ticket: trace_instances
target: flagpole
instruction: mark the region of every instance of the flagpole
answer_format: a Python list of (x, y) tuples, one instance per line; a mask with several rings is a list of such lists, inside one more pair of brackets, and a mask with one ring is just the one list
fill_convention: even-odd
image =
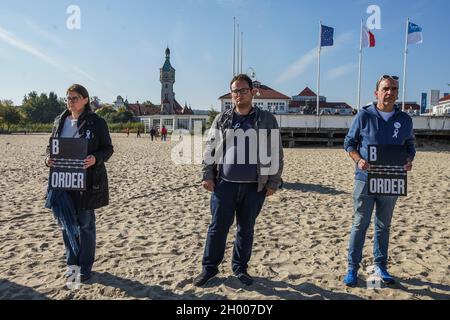
[(243, 68), (243, 32), (241, 32), (241, 52), (240, 65), (241, 63), (240, 68), (240, 72), (242, 75), (243, 70), (242, 72)]
[(240, 30), (239, 32), (240, 28), (239, 22), (237, 25), (237, 51), (236, 55), (237, 55), (236, 74), (239, 74), (240, 64)]
[(402, 99), (402, 111), (405, 111), (405, 106), (406, 90), (406, 86), (407, 66), (408, 46), (408, 38), (409, 22), (409, 18), (407, 18), (406, 27), (405, 45), (404, 58), (404, 67), (403, 80)]
[(356, 106), (358, 111), (360, 110), (361, 102), (360, 104), (361, 98), (361, 77), (362, 59), (362, 44), (363, 26), (363, 20), (361, 20), (361, 26), (360, 39), (359, 58), (359, 62), (358, 81), (358, 89), (357, 102), (357, 106)]
[(233, 35), (233, 61), (232, 65), (233, 73), (233, 78), (235, 75), (235, 59), (236, 47), (235, 49), (236, 41), (236, 19), (237, 18), (233, 17), (233, 21), (234, 25), (233, 26), (234, 30)]
[[(318, 52), (318, 62), (317, 81), (317, 93), (316, 110), (316, 114), (318, 118), (319, 116), (319, 108), (320, 90), (320, 61), (321, 47), (321, 43), (322, 25), (322, 21), (320, 21), (319, 33)], [(317, 121), (317, 125), (318, 127), (318, 123)]]

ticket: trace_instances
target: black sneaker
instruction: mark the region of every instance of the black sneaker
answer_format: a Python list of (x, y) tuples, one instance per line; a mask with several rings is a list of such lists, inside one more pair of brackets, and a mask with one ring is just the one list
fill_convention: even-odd
[(247, 272), (239, 272), (234, 275), (241, 281), (239, 282), (243, 283), (245, 285), (249, 286), (253, 284), (254, 280)]
[(210, 279), (217, 275), (218, 271), (210, 272), (212, 271), (206, 272), (208, 271), (203, 271), (200, 275), (196, 277), (193, 281), (194, 286), (200, 287), (207, 283)]
[(92, 275), (92, 273), (88, 273), (90, 274), (81, 274), (80, 279), (81, 283), (83, 283), (87, 282), (91, 279)]

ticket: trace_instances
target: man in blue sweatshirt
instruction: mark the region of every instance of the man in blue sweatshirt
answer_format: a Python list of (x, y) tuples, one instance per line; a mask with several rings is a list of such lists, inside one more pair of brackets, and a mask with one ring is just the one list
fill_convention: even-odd
[(356, 169), (353, 197), (354, 205), (354, 219), (349, 243), (348, 256), (348, 272), (344, 279), (345, 285), (352, 287), (357, 286), (357, 275), (362, 256), (366, 233), (371, 221), (372, 211), (376, 208), (374, 221), (375, 227), (373, 252), (374, 256), (375, 272), (385, 283), (392, 284), (396, 282), (387, 270), (388, 250), (390, 226), (397, 197), (393, 196), (368, 196), (368, 175), (367, 170), (371, 169), (368, 160), (368, 145), (402, 145), (406, 147), (408, 159), (405, 167), (405, 171), (411, 171), (415, 153), (413, 126), (411, 117), (402, 111), (395, 104), (398, 98), (399, 86), (398, 77), (385, 75), (377, 81), (375, 95), (377, 99), (377, 104), (372, 104), (361, 109), (356, 116), (346, 137), (344, 147), (346, 151), (355, 163)]

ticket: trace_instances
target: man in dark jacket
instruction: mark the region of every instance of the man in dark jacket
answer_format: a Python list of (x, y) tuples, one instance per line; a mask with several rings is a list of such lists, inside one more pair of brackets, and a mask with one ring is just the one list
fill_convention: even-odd
[(413, 126), (411, 116), (401, 111), (399, 107), (395, 105), (399, 92), (398, 77), (386, 76), (381, 77), (377, 82), (375, 94), (378, 103), (364, 107), (357, 114), (346, 137), (344, 148), (354, 162), (356, 167), (353, 197), (354, 205), (354, 220), (350, 238), (348, 253), (348, 272), (344, 279), (345, 285), (352, 287), (357, 285), (357, 275), (362, 256), (366, 233), (370, 223), (373, 209), (376, 205), (375, 220), (374, 251), (375, 274), (388, 284), (395, 283), (394, 279), (387, 270), (389, 235), (391, 221), (397, 198), (396, 196), (368, 196), (368, 172), (370, 168), (368, 153), (369, 145), (400, 145), (406, 147), (408, 158), (405, 170), (410, 172), (415, 155)]
[[(232, 267), (234, 274), (243, 284), (248, 285), (253, 284), (253, 278), (248, 274), (247, 270), (252, 250), (255, 222), (262, 208), (266, 197), (274, 194), (280, 186), (283, 167), (283, 153), (278, 125), (274, 116), (269, 112), (253, 107), (252, 100), (256, 92), (251, 79), (245, 75), (237, 75), (230, 83), (232, 97), (235, 107), (225, 111), (217, 116), (213, 123), (209, 133), (202, 171), (202, 186), (212, 193), (210, 206), (212, 218), (208, 231), (202, 263), (202, 273), (194, 279), (194, 285), (201, 286), (218, 273), (218, 267), (224, 256), (227, 235), (235, 217), (237, 221), (237, 232), (233, 250)], [(223, 154), (224, 145), (226, 149)]]
[(152, 127), (150, 131), (151, 141), (154, 141), (156, 135), (156, 131), (155, 127)]

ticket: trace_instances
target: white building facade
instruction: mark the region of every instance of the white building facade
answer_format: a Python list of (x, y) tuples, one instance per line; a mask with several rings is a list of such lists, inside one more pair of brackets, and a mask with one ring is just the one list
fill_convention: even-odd
[(169, 132), (179, 129), (190, 130), (188, 131), (193, 132), (196, 125), (198, 125), (202, 128), (206, 128), (206, 124), (208, 119), (208, 115), (153, 115), (151, 116), (143, 116), (137, 117), (144, 125), (146, 128), (146, 130), (150, 130), (153, 126), (158, 132), (164, 125)]
[[(273, 113), (279, 113), (281, 114), (288, 113), (289, 107), (290, 98), (287, 96), (267, 86), (263, 85), (258, 81), (254, 81), (253, 85), (257, 92), (253, 99), (253, 105), (263, 110), (269, 111)], [(221, 110), (222, 112), (233, 107), (231, 93), (227, 94), (222, 96), (218, 99), (221, 101)]]
[[(288, 112), (289, 100), (279, 99), (258, 99), (256, 96), (253, 100), (253, 105), (263, 110), (269, 111), (273, 113), (286, 113)], [(220, 99), (221, 101), (221, 110), (222, 112), (232, 107), (232, 100), (233, 99), (230, 98), (226, 99)]]
[(432, 107), (432, 115), (437, 116), (450, 116), (450, 95), (445, 96), (439, 100), (439, 104), (435, 106)]

